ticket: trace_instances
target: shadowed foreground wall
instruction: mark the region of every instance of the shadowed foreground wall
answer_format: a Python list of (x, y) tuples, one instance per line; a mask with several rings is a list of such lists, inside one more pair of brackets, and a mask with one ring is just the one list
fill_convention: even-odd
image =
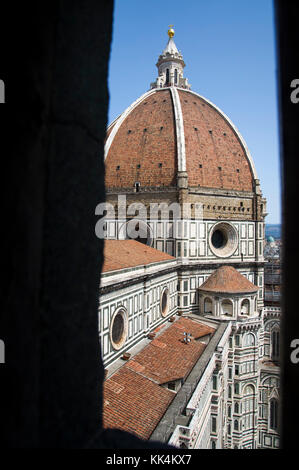
[(57, 0), (50, 2), (27, 2), (14, 7), (5, 6), (1, 12), (1, 59), (0, 74), (6, 85), (6, 103), (0, 109), (6, 128), (1, 127), (2, 189), (3, 219), (1, 264), (4, 276), (1, 285), (1, 313), (0, 338), (5, 341), (6, 363), (0, 366), (1, 382), (1, 442), (4, 447), (66, 447), (144, 447), (143, 443), (132, 437), (110, 431), (101, 434), (101, 420), (103, 368), (100, 357), (97, 314), (99, 285), (102, 262), (102, 243), (95, 235), (95, 206), (105, 199), (104, 187), (103, 142), (106, 130), (108, 101), (107, 74), (112, 28), (113, 1), (84, 0)]
[(299, 403), (298, 396), (299, 363), (292, 363), (290, 357), (292, 350), (290, 346), (293, 339), (299, 339), (298, 290), (298, 271), (299, 261), (297, 216), (298, 212), (298, 177), (299, 173), (298, 144), (299, 112), (299, 103), (292, 103), (290, 97), (293, 90), (290, 85), (294, 79), (299, 79), (299, 64), (298, 60), (299, 38), (298, 22), (299, 12), (299, 2), (276, 0), (275, 4), (276, 8), (277, 55), (278, 61), (278, 89), (280, 120), (280, 133), (282, 184), (282, 205), (283, 211), (282, 215), (283, 229), (283, 262), (282, 266), (283, 278), (282, 305), (283, 309), (281, 335), (282, 396), (281, 417), (281, 428), (282, 442), (281, 446), (285, 449), (296, 449), (298, 444)]
[(6, 395), (3, 401), (5, 429), (4, 441), (8, 447), (72, 447), (85, 446), (100, 425), (102, 365), (100, 361), (97, 330), (97, 295), (102, 261), (100, 241), (94, 235), (94, 209), (97, 203), (104, 199), (103, 170), (101, 151), (105, 132), (108, 98), (106, 78), (111, 36), (112, 1), (67, 1), (33, 2), (18, 7), (18, 15), (7, 9), (1, 20), (11, 27), (6, 40), (6, 54), (9, 48), (6, 108), (9, 133), (6, 150), (9, 167), (5, 175), (6, 235), (3, 253), (6, 275), (1, 288), (1, 332), (6, 348), (6, 363), (1, 371)]

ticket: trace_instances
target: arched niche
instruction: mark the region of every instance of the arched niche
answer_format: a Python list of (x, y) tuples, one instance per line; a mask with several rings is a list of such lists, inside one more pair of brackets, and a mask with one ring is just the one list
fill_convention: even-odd
[(254, 385), (250, 384), (247, 384), (244, 388), (243, 392), (243, 396), (251, 396), (255, 395), (255, 389)]
[(230, 317), (234, 316), (233, 315), (233, 305), (232, 301), (228, 299), (223, 299), (221, 303), (221, 311), (222, 315)]
[(243, 299), (241, 303), (241, 307), (240, 312), (241, 310), (241, 315), (250, 315), (250, 303), (249, 299)]
[(209, 297), (205, 297), (203, 303), (203, 310), (205, 314), (212, 314), (213, 310), (213, 303), (211, 298)]
[(243, 342), (243, 346), (246, 347), (255, 346), (256, 342), (256, 339), (254, 334), (252, 333), (248, 333), (244, 335)]

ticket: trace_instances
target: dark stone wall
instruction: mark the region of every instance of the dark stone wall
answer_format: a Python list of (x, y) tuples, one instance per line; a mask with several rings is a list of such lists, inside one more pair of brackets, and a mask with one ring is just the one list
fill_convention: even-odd
[(103, 243), (95, 236), (95, 206), (105, 200), (103, 152), (104, 137), (106, 133), (108, 101), (107, 76), (112, 32), (113, 0), (54, 0), (50, 2), (35, 1), (1, 5), (0, 50), (0, 78), (5, 81), (6, 103), (0, 107), (1, 125), (1, 185), (2, 197), (1, 264), (3, 277), (0, 286), (0, 337), (5, 343), (5, 364), (0, 364), (0, 386), (1, 446), (8, 448), (160, 448), (160, 443), (147, 443), (121, 431), (102, 429), (102, 395), (103, 373), (98, 332), (98, 308), (100, 276), (103, 258)]
[(0, 337), (5, 343), (5, 364), (0, 364), (0, 386), (1, 446), (8, 448), (160, 448), (160, 443), (147, 443), (121, 431), (102, 429), (102, 396), (103, 374), (98, 332), (98, 308), (100, 276), (103, 258), (103, 243), (95, 236), (95, 206), (105, 200), (103, 151), (107, 122), (108, 99), (107, 76), (112, 32), (113, 0), (54, 0), (50, 2), (34, 1), (1, 6), (0, 51), (0, 77), (5, 83), (6, 103), (0, 107), (1, 125), (1, 183), (2, 197), (1, 264), (3, 277), (0, 287)]
[(97, 315), (98, 294), (102, 260), (102, 243), (95, 235), (95, 206), (105, 198), (104, 185), (103, 150), (108, 104), (107, 74), (112, 28), (113, 1), (78, 1), (64, 0), (49, 2), (30, 2), (18, 5), (17, 10), (6, 8), (0, 22), (7, 24), (1, 45), (5, 50), (6, 116), (6, 169), (2, 176), (5, 230), (2, 243), (2, 264), (4, 276), (1, 286), (1, 337), (5, 342), (6, 364), (1, 367), (1, 420), (5, 425), (2, 443), (9, 447), (85, 447), (101, 426), (101, 390), (103, 373), (98, 338)]
[(280, 445), (285, 449), (296, 449), (298, 444), (299, 403), (298, 396), (299, 363), (293, 363), (290, 357), (293, 350), (290, 346), (293, 339), (299, 339), (298, 290), (298, 271), (299, 261), (298, 238), (298, 201), (299, 149), (298, 140), (299, 118), (299, 104), (292, 103), (290, 96), (294, 88), (291, 88), (291, 82), (295, 79), (299, 79), (299, 64), (298, 60), (299, 40), (298, 20), (299, 16), (299, 3), (294, 1), (276, 0), (275, 4), (276, 10), (277, 53), (278, 65), (278, 93), (280, 117), (280, 128), (282, 203), (283, 211), (282, 215), (283, 229), (283, 253), (282, 272), (283, 276), (282, 303), (283, 308), (281, 333), (281, 364), (282, 392), (281, 415), (280, 419), (282, 440)]

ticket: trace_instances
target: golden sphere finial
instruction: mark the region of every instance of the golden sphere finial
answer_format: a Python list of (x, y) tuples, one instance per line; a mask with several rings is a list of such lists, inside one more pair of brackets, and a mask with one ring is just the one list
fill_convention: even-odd
[(173, 25), (169, 25), (168, 35), (170, 39), (171, 38), (174, 36), (175, 32), (173, 28)]

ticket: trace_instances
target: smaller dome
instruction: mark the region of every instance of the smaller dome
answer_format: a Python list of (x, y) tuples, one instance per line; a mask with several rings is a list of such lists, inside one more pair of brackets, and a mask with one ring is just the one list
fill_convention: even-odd
[(246, 277), (239, 273), (236, 269), (231, 266), (222, 266), (212, 273), (209, 277), (199, 288), (199, 290), (210, 292), (229, 294), (255, 293), (259, 288), (249, 281)]
[(274, 243), (275, 241), (273, 237), (274, 236), (268, 236), (267, 238), (267, 242), (270, 243)]

